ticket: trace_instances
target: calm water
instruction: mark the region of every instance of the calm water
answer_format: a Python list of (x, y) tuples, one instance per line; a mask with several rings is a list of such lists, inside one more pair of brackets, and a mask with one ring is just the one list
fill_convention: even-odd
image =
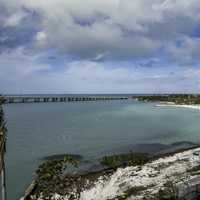
[(105, 154), (116, 152), (121, 152), (124, 150), (130, 150), (134, 144), (145, 143), (161, 143), (165, 144), (185, 140), (187, 141), (200, 142), (200, 112), (186, 108), (162, 107), (157, 107), (152, 103), (145, 103), (130, 101), (112, 101), (108, 102), (90, 102), (68, 103), (48, 103), (18, 104), (4, 105), (8, 129), (7, 156), (7, 170), (8, 200), (17, 200), (22, 194), (33, 178), (34, 172), (43, 157), (55, 154), (71, 153), (72, 154), (81, 154), (86, 159), (94, 160)]

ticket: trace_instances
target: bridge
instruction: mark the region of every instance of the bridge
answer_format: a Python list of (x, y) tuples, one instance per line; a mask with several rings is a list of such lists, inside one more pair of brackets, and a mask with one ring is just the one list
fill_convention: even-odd
[(69, 102), (88, 101), (98, 101), (122, 100), (126, 100), (130, 98), (126, 96), (63, 96), (59, 95), (59, 96), (54, 95), (50, 96), (34, 96), (36, 95), (31, 96), (27, 95), (29, 96), (4, 96), (4, 102), (5, 104), (18, 103), (38, 103), (57, 102)]

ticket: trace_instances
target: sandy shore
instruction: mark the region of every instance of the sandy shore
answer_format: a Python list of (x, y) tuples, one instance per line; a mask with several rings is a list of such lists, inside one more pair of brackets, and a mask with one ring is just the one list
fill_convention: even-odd
[(184, 105), (178, 104), (166, 103), (164, 104), (158, 104), (155, 106), (160, 107), (177, 107), (188, 108), (196, 110), (200, 110), (200, 105)]
[[(127, 199), (134, 200), (141, 200), (145, 196), (149, 196), (153, 195), (159, 191), (167, 181), (171, 181), (175, 184), (179, 184), (184, 182), (190, 180), (195, 177), (199, 177), (199, 171), (193, 169), (200, 165), (200, 148), (194, 148), (196, 149), (187, 150), (183, 152), (157, 159), (142, 166), (128, 167), (124, 168), (120, 168), (115, 172), (105, 179), (101, 177), (97, 180), (93, 187), (90, 188), (81, 192), (77, 200), (93, 200), (95, 196), (95, 200), (102, 200), (113, 199), (117, 197), (121, 197), (127, 193), (130, 188), (145, 188), (137, 194), (131, 196)], [(63, 199), (68, 200), (71, 194), (64, 196), (57, 194), (56, 193), (52, 199), (59, 200)]]

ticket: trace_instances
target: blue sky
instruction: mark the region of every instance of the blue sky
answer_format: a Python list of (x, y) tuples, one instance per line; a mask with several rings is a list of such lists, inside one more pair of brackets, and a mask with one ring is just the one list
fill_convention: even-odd
[(167, 93), (193, 93), (200, 92), (200, 7), (199, 0), (101, 0), (50, 0), (46, 1), (36, 0), (0, 0), (0, 93)]

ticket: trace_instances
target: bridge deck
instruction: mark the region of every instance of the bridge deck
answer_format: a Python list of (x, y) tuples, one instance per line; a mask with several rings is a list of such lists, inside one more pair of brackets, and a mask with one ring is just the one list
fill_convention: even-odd
[(5, 96), (5, 102), (3, 103), (28, 103), (51, 102), (66, 102), (83, 101), (97, 101), (114, 100), (126, 100), (130, 97), (124, 96), (120, 96), (122, 97), (116, 96)]

